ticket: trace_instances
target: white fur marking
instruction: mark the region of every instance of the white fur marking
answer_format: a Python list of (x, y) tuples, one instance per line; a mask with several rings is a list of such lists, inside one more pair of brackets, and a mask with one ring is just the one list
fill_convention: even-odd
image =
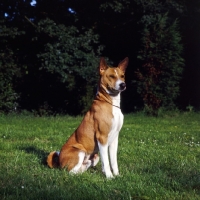
[(122, 81), (119, 79), (118, 79), (115, 84), (115, 89), (120, 91), (120, 84), (124, 82)]
[[(113, 105), (112, 111), (113, 117), (112, 121), (112, 125), (111, 130), (108, 136), (109, 153), (110, 157), (110, 162), (112, 170), (114, 175), (119, 175), (119, 173), (117, 161), (117, 157), (118, 141), (119, 131), (120, 131), (123, 124), (123, 121), (124, 117), (120, 109), (114, 106)], [(113, 104), (116, 105), (120, 106), (120, 93), (118, 96), (114, 97), (112, 97)]]
[(116, 70), (117, 69), (114, 70), (117, 77), (118, 78), (119, 78), (118, 74)]
[(81, 172), (81, 168), (85, 155), (85, 153), (81, 151), (80, 151), (78, 155), (79, 159), (78, 163), (74, 168), (70, 170), (70, 173), (72, 173), (76, 174), (80, 172)]
[(91, 166), (92, 162), (91, 160), (87, 160), (86, 164), (84, 161), (82, 164), (80, 170), (80, 172), (84, 172), (85, 171)]
[(92, 166), (96, 166), (99, 161), (99, 157), (97, 153), (95, 156), (94, 154), (94, 157), (92, 161)]
[[(99, 141), (98, 144), (101, 158), (102, 166), (102, 170), (105, 174), (107, 178), (112, 178), (114, 173), (114, 175), (119, 175), (119, 173), (117, 161), (117, 156), (118, 142), (118, 138), (119, 132), (122, 126), (123, 122), (123, 114), (122, 114), (120, 109), (114, 106), (112, 108), (112, 112), (113, 116), (112, 123), (111, 131), (109, 133), (108, 137), (108, 141), (106, 145), (102, 145)], [(113, 105), (115, 105), (119, 106), (120, 104), (120, 94), (119, 94), (115, 97), (111, 97), (112, 99)], [(108, 158), (108, 147), (109, 149), (109, 157)], [(113, 175), (111, 171), (111, 170), (112, 167), (113, 173)], [(110, 165), (109, 162), (109, 158), (110, 157)], [(111, 164), (111, 168), (110, 167)]]
[[(120, 106), (120, 94), (116, 95), (118, 96), (111, 97), (112, 99), (112, 104), (118, 107), (121, 107)], [(118, 108), (118, 109), (119, 109), (120, 108)]]
[(98, 140), (98, 144), (101, 158), (102, 166), (102, 170), (105, 174), (107, 178), (112, 178), (113, 176), (110, 168), (108, 156), (108, 144), (102, 145)]
[(117, 136), (114, 141), (113, 141), (109, 147), (109, 151), (111, 166), (112, 170), (114, 175), (119, 175), (118, 165), (117, 161), (117, 157), (118, 141), (118, 136)]

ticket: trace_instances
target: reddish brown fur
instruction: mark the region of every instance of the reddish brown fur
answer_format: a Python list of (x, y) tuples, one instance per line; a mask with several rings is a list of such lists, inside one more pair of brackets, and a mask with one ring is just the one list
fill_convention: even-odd
[(55, 150), (54, 152), (52, 152), (48, 155), (47, 159), (47, 163), (50, 168), (54, 168), (59, 167), (59, 158), (57, 153), (56, 152)]
[[(111, 125), (112, 113), (112, 105), (109, 104), (105, 102), (101, 102), (101, 104), (99, 101), (95, 100), (92, 105), (91, 109), (87, 112), (80, 125), (77, 129), (63, 146), (60, 153), (59, 160), (61, 168), (66, 167), (67, 167), (69, 171), (78, 163), (78, 154), (80, 150), (90, 155), (90, 154), (94, 154), (98, 153), (97, 140), (101, 142), (99, 143), (105, 144), (107, 141), (108, 134), (110, 130)], [(100, 111), (104, 110), (104, 112)]]

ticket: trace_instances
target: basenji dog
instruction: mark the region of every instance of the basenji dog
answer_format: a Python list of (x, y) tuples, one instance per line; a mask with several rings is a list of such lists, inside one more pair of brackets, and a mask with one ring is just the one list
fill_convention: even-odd
[(80, 173), (86, 171), (89, 167), (94, 166), (98, 163), (99, 159), (98, 152), (100, 152), (100, 156), (102, 165), (102, 170), (105, 174), (107, 178), (111, 178), (119, 174), (117, 159), (118, 140), (119, 132), (123, 124), (123, 115), (120, 108), (120, 93), (126, 89), (125, 78), (125, 71), (127, 67), (128, 63), (128, 57), (119, 63), (117, 67), (109, 67), (106, 63), (105, 59), (101, 57), (100, 61), (99, 70), (100, 77), (99, 81), (98, 90), (95, 98), (89, 111), (87, 112), (79, 126), (62, 147), (59, 153), (55, 151), (49, 154), (47, 159), (47, 163), (49, 167), (57, 167), (66, 168), (71, 173)]

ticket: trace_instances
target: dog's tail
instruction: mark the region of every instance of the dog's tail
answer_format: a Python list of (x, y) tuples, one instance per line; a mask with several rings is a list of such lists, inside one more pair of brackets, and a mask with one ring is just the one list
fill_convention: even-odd
[(55, 168), (59, 167), (59, 156), (60, 152), (59, 152), (54, 151), (50, 153), (47, 158), (47, 165), (51, 168)]

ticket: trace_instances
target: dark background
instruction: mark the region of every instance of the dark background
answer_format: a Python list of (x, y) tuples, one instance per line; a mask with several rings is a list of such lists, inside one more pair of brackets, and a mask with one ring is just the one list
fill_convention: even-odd
[[(141, 35), (144, 25), (142, 22), (145, 16), (154, 16), (168, 12), (169, 21), (179, 20), (179, 30), (182, 39), (183, 51), (181, 55), (184, 59), (184, 68), (180, 83), (180, 93), (175, 102), (178, 108), (184, 110), (189, 106), (199, 111), (200, 106), (200, 12), (200, 0), (194, 0), (186, 1), (172, 0), (161, 1), (155, 0), (151, 1), (145, 0), (118, 0), (114, 1), (96, 0), (37, 0), (35, 4), (29, 0), (1, 0), (0, 5), (0, 40), (1, 44), (0, 49), (0, 79), (1, 89), (0, 110), (4, 112), (28, 110), (43, 114), (63, 113), (74, 114), (83, 113), (90, 103), (96, 91), (97, 77), (95, 73), (100, 56), (105, 56), (110, 64), (114, 66), (126, 57), (129, 57), (130, 61), (126, 74), (127, 89), (122, 95), (122, 108), (124, 112), (131, 112), (142, 109), (144, 105), (142, 98), (137, 92), (137, 88), (134, 82), (136, 70), (141, 67), (141, 63), (137, 57), (141, 47)], [(75, 32), (67, 27), (75, 27)], [(60, 59), (58, 51), (63, 53)], [(44, 23), (43, 20), (51, 20)], [(92, 33), (86, 33), (90, 29)], [(59, 25), (63, 24), (63, 29)]]

